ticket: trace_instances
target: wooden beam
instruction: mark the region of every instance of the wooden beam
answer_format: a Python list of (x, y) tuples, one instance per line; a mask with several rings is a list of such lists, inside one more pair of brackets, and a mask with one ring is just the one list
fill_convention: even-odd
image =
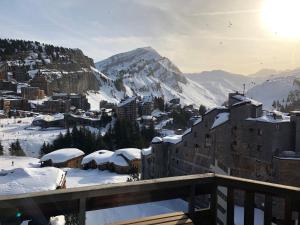
[(264, 225), (272, 225), (272, 196), (268, 195), (265, 195), (264, 210)]
[(255, 195), (254, 192), (252, 192), (246, 191), (245, 195), (244, 204), (244, 225), (254, 225), (254, 213), (255, 203), (254, 199)]
[(230, 188), (227, 188), (227, 223), (228, 225), (230, 224), (234, 224), (234, 189)]
[(284, 224), (286, 225), (290, 225), (294, 224), (292, 222), (292, 214), (291, 199), (290, 197), (286, 197), (285, 200), (285, 211), (284, 216), (285, 214), (284, 220)]

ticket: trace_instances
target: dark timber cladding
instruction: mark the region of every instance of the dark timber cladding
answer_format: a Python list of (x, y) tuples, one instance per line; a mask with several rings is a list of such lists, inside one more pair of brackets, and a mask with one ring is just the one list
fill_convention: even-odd
[(78, 213), (80, 218), (80, 225), (85, 224), (85, 211), (108, 208), (125, 205), (149, 202), (168, 199), (181, 198), (188, 200), (190, 205), (188, 215), (192, 219), (194, 224), (216, 224), (216, 198), (210, 197), (210, 207), (202, 210), (195, 210), (194, 205), (192, 200), (194, 196), (207, 195), (216, 196), (216, 191), (219, 186), (229, 188), (230, 192), (227, 202), (228, 208), (228, 222), (232, 222), (234, 217), (234, 209), (233, 211), (235, 193), (234, 190), (240, 190), (245, 191), (245, 224), (253, 224), (254, 218), (254, 198), (256, 194), (262, 194), (268, 197), (266, 199), (265, 218), (266, 224), (271, 224), (272, 220), (272, 211), (270, 211), (270, 196), (284, 198), (286, 204), (282, 209), (285, 215), (285, 219), (276, 224), (291, 224), (293, 212), (299, 211), (300, 201), (300, 188), (269, 183), (234, 177), (209, 174), (202, 174), (177, 177), (173, 177), (127, 183), (103, 185), (85, 187), (35, 193), (31, 193), (14, 196), (6, 196), (0, 197), (0, 223), (14, 222), (15, 216), (16, 209), (22, 213), (22, 219), (30, 219), (37, 220), (41, 218), (71, 213)]

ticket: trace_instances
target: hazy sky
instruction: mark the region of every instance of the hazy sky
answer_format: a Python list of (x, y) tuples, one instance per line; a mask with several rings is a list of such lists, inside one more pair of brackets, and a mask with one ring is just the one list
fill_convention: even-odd
[(0, 0), (0, 38), (17, 38), (34, 40), (69, 47), (82, 49), (84, 53), (97, 61), (118, 53), (145, 46), (153, 46), (160, 54), (169, 58), (184, 72), (199, 72), (204, 70), (223, 69), (233, 72), (246, 74), (253, 73), (262, 68), (285, 69), (292, 69), (300, 66), (300, 38), (283, 38), (266, 27), (261, 18), (261, 10), (264, 0), (106, 0)]

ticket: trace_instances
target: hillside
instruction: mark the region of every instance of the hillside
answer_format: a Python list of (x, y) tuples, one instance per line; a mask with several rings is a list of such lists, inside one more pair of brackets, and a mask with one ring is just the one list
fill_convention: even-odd
[(299, 86), (294, 81), (300, 78), (300, 72), (292, 71), (289, 76), (286, 71), (280, 75), (281, 74), (279, 74), (273, 78), (271, 78), (262, 83), (257, 85), (250, 89), (247, 93), (248, 97), (250, 97), (259, 101), (263, 103), (266, 109), (273, 109), (272, 105), (274, 101), (278, 101), (281, 103), (285, 101), (290, 93), (294, 91), (299, 90)]
[(213, 95), (216, 100), (217, 105), (222, 105), (220, 104), (224, 103), (228, 96), (228, 93), (235, 91), (243, 92), (243, 85), (246, 84), (245, 88), (247, 89), (253, 86), (253, 82), (252, 81), (249, 77), (237, 74), (233, 74), (225, 71), (219, 70), (215, 70), (213, 71), (205, 71), (200, 73), (186, 74), (187, 75), (185, 76), (194, 81), (198, 84), (204, 87)]
[(47, 77), (49, 84), (50, 92), (54, 91), (75, 92), (84, 92), (88, 90), (92, 90), (97, 89), (98, 85), (90, 67), (94, 65), (93, 60), (84, 55), (81, 50), (77, 49), (64, 48), (32, 41), (15, 40), (5, 39), (0, 39), (0, 61), (6, 61), (9, 67), (8, 68), (10, 74), (17, 73), (22, 75), (11, 77), (19, 82), (27, 82), (35, 76), (39, 71)]
[[(107, 59), (96, 63), (96, 68), (102, 73), (98, 72), (99, 76), (102, 76), (102, 81), (99, 93), (91, 93), (90, 98), (94, 98), (96, 99), (102, 97), (103, 100), (113, 100), (118, 101), (125, 96), (142, 96), (151, 95), (165, 98), (166, 100), (170, 100), (174, 98), (180, 98), (182, 104), (193, 104), (198, 105), (203, 104), (209, 107), (215, 106), (218, 102), (214, 95), (203, 86), (185, 77), (183, 73), (168, 59), (162, 56), (151, 47), (145, 47), (112, 56)], [(103, 74), (105, 74), (108, 78), (107, 83), (103, 79)]]

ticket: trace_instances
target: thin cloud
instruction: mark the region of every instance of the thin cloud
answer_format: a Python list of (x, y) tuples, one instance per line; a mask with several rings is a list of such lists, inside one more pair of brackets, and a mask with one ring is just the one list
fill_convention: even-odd
[(192, 14), (191, 16), (215, 16), (230, 15), (247, 14), (254, 14), (259, 13), (262, 11), (259, 9), (252, 9), (248, 10), (240, 10), (224, 11), (207, 12), (201, 12)]

